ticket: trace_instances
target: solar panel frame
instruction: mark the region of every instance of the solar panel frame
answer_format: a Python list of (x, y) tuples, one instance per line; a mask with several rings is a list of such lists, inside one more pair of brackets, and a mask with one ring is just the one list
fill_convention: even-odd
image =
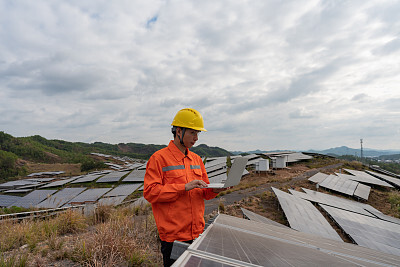
[[(347, 169), (344, 169), (344, 170), (353, 175), (347, 175), (347, 178), (350, 179), (360, 182), (369, 184), (382, 186), (385, 187), (393, 188), (393, 186), (384, 181), (381, 180), (365, 172)], [(342, 176), (346, 174), (341, 174)]]
[(368, 173), (373, 176), (386, 182), (392, 185), (397, 188), (400, 188), (400, 179), (398, 178), (397, 178), (383, 174), (370, 171), (365, 171)]

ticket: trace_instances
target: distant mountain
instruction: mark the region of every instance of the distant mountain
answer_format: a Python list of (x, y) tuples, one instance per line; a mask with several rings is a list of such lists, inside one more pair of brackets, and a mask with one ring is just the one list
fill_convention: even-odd
[[(324, 150), (308, 150), (307, 152), (317, 153), (329, 155), (336, 155), (340, 156), (344, 155), (361, 156), (361, 151), (360, 149), (356, 149), (350, 148), (346, 146), (340, 146), (342, 147), (337, 147)], [(364, 148), (363, 151), (363, 156), (366, 157), (378, 157), (383, 155), (387, 155), (400, 154), (400, 151), (392, 150), (377, 150), (368, 148)]]
[(247, 154), (256, 154), (261, 153), (265, 153), (268, 151), (262, 151), (258, 149), (257, 150), (249, 151), (231, 151), (230, 153), (234, 155)]

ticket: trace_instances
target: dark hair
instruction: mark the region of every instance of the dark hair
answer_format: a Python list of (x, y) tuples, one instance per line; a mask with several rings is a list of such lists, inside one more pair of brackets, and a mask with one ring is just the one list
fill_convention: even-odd
[(177, 126), (173, 126), (171, 129), (172, 134), (173, 134), (175, 140), (176, 135), (176, 132)]

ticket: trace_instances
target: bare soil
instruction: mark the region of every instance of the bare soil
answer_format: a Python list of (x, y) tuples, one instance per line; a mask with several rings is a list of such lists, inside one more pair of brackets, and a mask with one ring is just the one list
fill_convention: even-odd
[(29, 174), (30, 173), (42, 172), (57, 171), (63, 171), (66, 173), (59, 175), (62, 176), (73, 176), (80, 175), (81, 173), (81, 165), (80, 163), (76, 164), (62, 163), (49, 164), (43, 163), (26, 163), (25, 166), (27, 169)]

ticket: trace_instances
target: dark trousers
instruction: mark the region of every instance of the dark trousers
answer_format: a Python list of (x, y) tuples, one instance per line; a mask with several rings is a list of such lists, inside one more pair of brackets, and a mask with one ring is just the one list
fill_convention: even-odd
[[(168, 267), (172, 265), (172, 264), (176, 261), (170, 258), (173, 246), (173, 242), (169, 242), (163, 241), (161, 239), (161, 252), (163, 256), (163, 259), (164, 267)], [(187, 241), (183, 241), (183, 242), (191, 244), (193, 241), (194, 240), (191, 240)]]

